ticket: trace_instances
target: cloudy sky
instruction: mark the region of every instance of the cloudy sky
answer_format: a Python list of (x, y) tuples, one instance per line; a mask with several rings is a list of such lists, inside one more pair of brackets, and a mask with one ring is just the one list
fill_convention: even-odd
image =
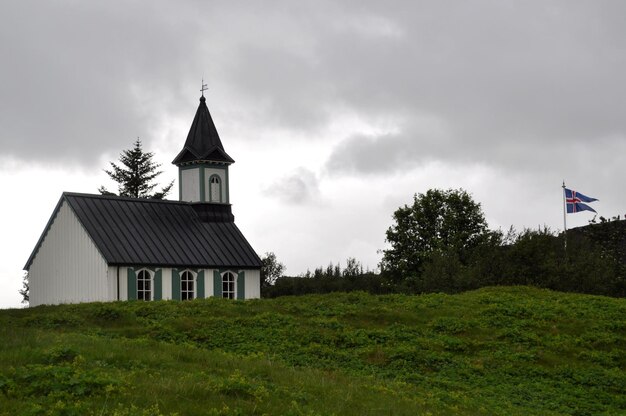
[[(163, 165), (162, 182), (178, 178), (171, 161), (181, 149), (197, 107), (202, 77), (208, 85), (207, 102), (227, 152), (237, 161), (231, 168), (231, 200), (237, 223), (259, 254), (274, 251), (292, 276), (318, 266), (355, 257), (370, 268), (376, 268), (394, 210), (430, 188), (464, 188), (481, 204), (491, 228), (563, 227), (562, 180), (574, 189), (601, 200), (593, 205), (604, 217), (626, 214), (625, 170), (626, 140), (626, 1), (413, 1), (179, 1), (85, 2), (68, 0), (44, 1), (0, 2), (0, 183), (2, 187), (0, 211), (0, 307), (19, 307), (22, 268), (63, 191), (96, 193), (99, 184), (115, 189), (102, 170), (138, 137)], [(585, 225), (594, 215), (586, 212), (568, 216), (568, 227)]]

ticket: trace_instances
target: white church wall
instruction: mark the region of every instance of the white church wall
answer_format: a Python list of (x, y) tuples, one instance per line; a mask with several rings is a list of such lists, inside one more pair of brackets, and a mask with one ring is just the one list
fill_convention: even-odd
[(214, 295), (214, 270), (212, 269), (204, 269), (204, 282), (205, 294), (205, 298), (213, 297)]
[(120, 280), (119, 282), (120, 286), (119, 291), (120, 289), (120, 300), (127, 300), (128, 298), (128, 280), (127, 282), (128, 268), (126, 267), (121, 267), (123, 266), (119, 267), (119, 272)]
[(162, 300), (172, 300), (172, 268), (162, 268)]
[(245, 299), (256, 299), (260, 298), (260, 270), (245, 270)]
[(107, 298), (110, 300), (117, 300), (118, 280), (118, 266), (109, 266), (107, 270)]
[(181, 170), (181, 191), (182, 195), (180, 199), (181, 201), (196, 202), (200, 201), (200, 177), (199, 168), (193, 168)]
[(109, 297), (108, 267), (106, 262), (88, 235), (67, 203), (64, 200), (33, 260), (29, 270), (30, 292), (30, 306), (36, 306), (42, 304), (51, 304), (114, 300)]

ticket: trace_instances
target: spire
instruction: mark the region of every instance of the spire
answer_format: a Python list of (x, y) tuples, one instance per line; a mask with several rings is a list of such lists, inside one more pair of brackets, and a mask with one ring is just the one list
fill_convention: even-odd
[(235, 162), (225, 151), (207, 106), (205, 96), (200, 97), (200, 103), (193, 121), (184, 146), (180, 153), (175, 158), (172, 163), (178, 165), (199, 161), (212, 161), (230, 164)]

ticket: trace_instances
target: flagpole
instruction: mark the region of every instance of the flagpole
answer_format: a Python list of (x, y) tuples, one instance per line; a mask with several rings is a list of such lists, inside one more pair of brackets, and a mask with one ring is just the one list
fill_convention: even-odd
[(563, 179), (562, 189), (563, 187), (563, 209), (564, 229), (564, 247), (566, 251), (567, 245), (567, 237), (566, 233), (567, 229), (566, 218), (566, 212), (567, 214), (566, 208), (567, 204), (566, 200), (565, 183)]

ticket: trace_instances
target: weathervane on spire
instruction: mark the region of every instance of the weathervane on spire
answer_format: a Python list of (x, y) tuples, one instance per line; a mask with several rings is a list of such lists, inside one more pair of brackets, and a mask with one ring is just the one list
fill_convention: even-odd
[(203, 78), (202, 79), (202, 86), (200, 92), (201, 90), (202, 96), (203, 98), (204, 96), (204, 91), (208, 90), (208, 88), (207, 84), (204, 83)]

